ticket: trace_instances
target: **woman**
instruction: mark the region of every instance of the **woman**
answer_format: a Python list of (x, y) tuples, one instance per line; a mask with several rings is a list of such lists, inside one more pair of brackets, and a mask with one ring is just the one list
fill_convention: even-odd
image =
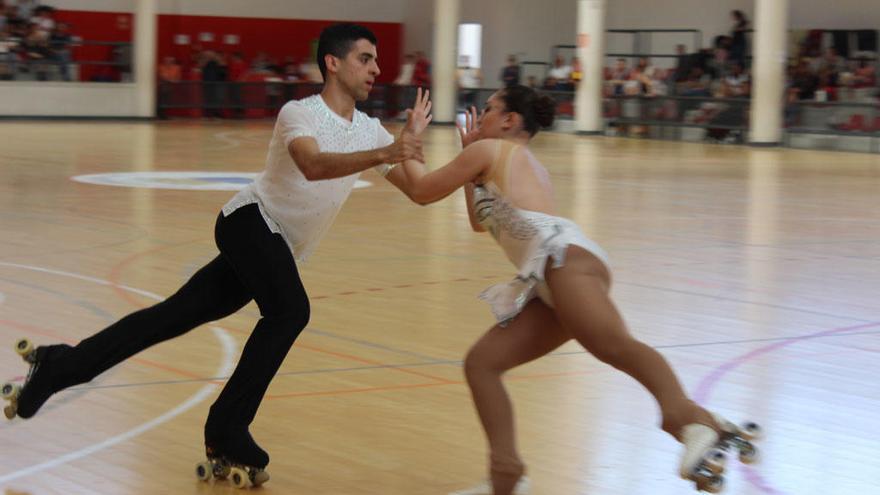
[[(474, 107), (467, 116), (464, 127), (458, 126), (464, 149), (450, 164), (429, 173), (417, 160), (403, 163), (411, 188), (411, 198), (423, 205), (438, 201), (464, 185), (471, 227), (478, 232), (489, 231), (520, 272), (513, 282), (492, 286), (480, 296), (489, 302), (498, 321), (470, 350), (465, 360), (465, 372), (475, 405), (490, 443), (491, 482), (456, 494), (523, 494), (528, 488), (524, 464), (516, 450), (512, 406), (500, 377), (505, 371), (547, 354), (573, 338), (596, 357), (635, 378), (653, 394), (661, 407), (663, 428), (686, 446), (681, 465), (682, 476), (697, 482), (702, 487), (720, 483), (721, 463), (703, 462), (714, 446), (724, 439), (741, 439), (746, 433), (690, 401), (667, 362), (656, 350), (632, 338), (609, 296), (611, 280), (606, 253), (594, 242), (587, 239), (574, 222), (554, 215), (554, 195), (547, 171), (527, 147), (540, 127), (549, 127), (554, 120), (555, 101), (519, 84), (494, 93), (478, 120)], [(428, 123), (431, 103), (419, 93), (409, 122)], [(718, 476), (702, 469), (712, 468)]]

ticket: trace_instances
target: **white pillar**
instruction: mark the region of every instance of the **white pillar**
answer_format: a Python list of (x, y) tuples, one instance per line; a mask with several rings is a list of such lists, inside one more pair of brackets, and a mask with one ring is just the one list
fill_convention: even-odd
[(577, 55), (581, 63), (582, 78), (576, 89), (575, 102), (575, 128), (578, 134), (599, 134), (603, 132), (602, 99), (603, 72), (604, 60), (604, 31), (606, 7), (606, 0), (578, 0)]
[(138, 117), (155, 117), (157, 66), (156, 68), (157, 32), (157, 9), (155, 0), (137, 0), (135, 16), (135, 26), (133, 53), (134, 76)]
[(459, 17), (459, 0), (435, 0), (434, 9), (434, 20), (431, 98), (433, 102), (433, 122), (442, 123), (452, 123), (455, 119), (456, 95), (456, 71), (457, 33)]
[(788, 24), (788, 14), (789, 0), (756, 0), (755, 17), (755, 31), (753, 41), (752, 86), (749, 138), (750, 144), (771, 145), (779, 144), (782, 140), (783, 111), (785, 103), (785, 87), (786, 43)]

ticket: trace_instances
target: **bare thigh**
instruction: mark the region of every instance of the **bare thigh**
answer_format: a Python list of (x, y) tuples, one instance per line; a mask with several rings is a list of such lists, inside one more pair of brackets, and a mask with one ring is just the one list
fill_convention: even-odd
[(611, 275), (605, 264), (595, 256), (580, 247), (570, 246), (567, 252), (565, 266), (553, 269), (547, 268), (546, 279), (552, 297), (556, 316), (566, 330), (588, 350), (601, 359), (606, 351), (617, 348), (632, 338), (620, 314), (610, 298)]
[(551, 352), (570, 339), (571, 335), (563, 328), (552, 309), (538, 299), (534, 299), (526, 305), (523, 311), (505, 326), (495, 325), (489, 330), (472, 346), (465, 361), (467, 366), (487, 367), (502, 372), (538, 358)]

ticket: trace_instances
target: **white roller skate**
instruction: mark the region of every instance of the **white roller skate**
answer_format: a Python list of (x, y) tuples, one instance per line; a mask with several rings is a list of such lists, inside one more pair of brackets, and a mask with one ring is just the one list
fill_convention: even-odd
[(761, 429), (756, 423), (748, 422), (739, 427), (718, 415), (712, 415), (721, 429), (720, 433), (708, 426), (701, 424), (689, 424), (683, 428), (681, 439), (685, 449), (681, 459), (680, 470), (681, 477), (694, 482), (698, 491), (705, 491), (711, 493), (719, 493), (724, 487), (725, 480), (723, 474), (727, 460), (727, 452), (736, 448), (740, 461), (748, 465), (757, 461), (757, 450), (751, 441), (760, 437)]
[[(493, 495), (493, 491), (491, 481), (485, 480), (481, 483), (473, 487), (452, 492), (447, 495)], [(530, 483), (528, 477), (522, 476), (518, 481), (514, 488), (513, 495), (528, 495), (530, 488)]]

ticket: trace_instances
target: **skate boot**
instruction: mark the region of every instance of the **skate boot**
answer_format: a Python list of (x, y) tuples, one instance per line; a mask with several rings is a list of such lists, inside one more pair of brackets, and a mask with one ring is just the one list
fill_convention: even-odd
[(10, 402), (4, 408), (4, 413), (7, 419), (12, 419), (17, 416), (25, 419), (32, 417), (57, 390), (46, 365), (71, 348), (65, 344), (46, 346), (41, 346), (35, 349), (30, 341), (25, 338), (15, 342), (15, 350), (30, 367), (24, 383), (20, 386), (16, 384), (7, 382), (2, 385), (2, 398)]
[(756, 423), (750, 422), (745, 423), (740, 427), (716, 414), (712, 414), (721, 431), (719, 432), (704, 424), (690, 424), (683, 428), (681, 439), (685, 449), (681, 459), (680, 470), (681, 477), (694, 482), (698, 491), (705, 491), (711, 493), (719, 493), (724, 487), (725, 480), (723, 474), (726, 466), (728, 450), (737, 450), (740, 461), (746, 464), (754, 463), (757, 459), (757, 450), (751, 441), (761, 437), (761, 429)]
[[(447, 495), (493, 495), (493, 490), (491, 480), (485, 480), (477, 485), (472, 487), (452, 492)], [(528, 495), (530, 488), (530, 482), (527, 476), (523, 476), (518, 481), (513, 491), (513, 495)]]
[(223, 480), (228, 478), (236, 488), (240, 489), (260, 486), (269, 480), (269, 474), (265, 469), (269, 461), (269, 455), (259, 447), (246, 430), (238, 433), (226, 432), (222, 434), (208, 436), (206, 427), (206, 461), (199, 463), (196, 467), (196, 476), (203, 481), (209, 481), (213, 478)]

